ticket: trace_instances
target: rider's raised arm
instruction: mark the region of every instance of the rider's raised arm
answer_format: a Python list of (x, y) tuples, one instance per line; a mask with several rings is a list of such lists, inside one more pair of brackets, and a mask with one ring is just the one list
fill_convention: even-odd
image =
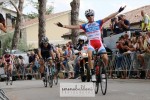
[(70, 29), (80, 29), (80, 25), (63, 25), (63, 24), (59, 22), (55, 24), (59, 27)]
[(118, 14), (123, 11), (126, 6), (122, 7), (120, 7), (118, 11), (114, 13), (111, 14), (103, 19), (103, 23), (104, 23), (110, 19), (113, 18)]

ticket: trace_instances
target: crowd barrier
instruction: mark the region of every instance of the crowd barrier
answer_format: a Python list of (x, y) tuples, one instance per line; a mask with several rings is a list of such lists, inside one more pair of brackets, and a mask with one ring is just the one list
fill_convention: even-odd
[(107, 68), (107, 69), (109, 76), (109, 77), (116, 78), (120, 77), (123, 78), (146, 78), (148, 77), (148, 73), (150, 70), (150, 57), (144, 58), (145, 62), (144, 70), (142, 67), (141, 69), (141, 64), (139, 60), (137, 59), (137, 55), (140, 53), (134, 52), (129, 52), (127, 53), (121, 54), (117, 53), (113, 53), (110, 57), (109, 55), (109, 64)]

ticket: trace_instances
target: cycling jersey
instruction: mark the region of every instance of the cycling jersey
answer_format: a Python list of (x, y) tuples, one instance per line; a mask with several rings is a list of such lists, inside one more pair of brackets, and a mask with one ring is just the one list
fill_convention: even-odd
[(95, 21), (91, 23), (86, 23), (81, 25), (80, 28), (84, 30), (86, 33), (88, 40), (89, 40), (88, 47), (89, 50), (99, 49), (100, 52), (106, 52), (106, 51), (102, 43), (101, 34), (101, 30), (103, 23), (103, 21), (101, 20), (97, 20), (99, 21)]
[(47, 59), (47, 58), (51, 57), (50, 53), (52, 49), (52, 46), (48, 43), (47, 47), (46, 47), (42, 44), (41, 44), (39, 49), (41, 50), (41, 54), (43, 59)]
[(12, 64), (11, 60), (12, 61), (11, 55), (9, 54), (7, 55), (6, 53), (4, 56), (6, 62), (10, 64)]

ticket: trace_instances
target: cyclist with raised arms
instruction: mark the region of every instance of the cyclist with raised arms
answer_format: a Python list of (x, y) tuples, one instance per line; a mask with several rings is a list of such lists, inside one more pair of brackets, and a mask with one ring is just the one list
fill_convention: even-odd
[[(106, 52), (106, 51), (102, 43), (101, 34), (101, 28), (103, 24), (104, 23), (110, 19), (115, 17), (118, 14), (123, 11), (126, 6), (122, 7), (120, 7), (118, 11), (114, 13), (113, 13), (107, 17), (104, 18), (104, 19), (96, 21), (94, 21), (94, 11), (91, 9), (89, 9), (85, 11), (85, 15), (88, 21), (89, 22), (81, 25), (64, 25), (59, 22), (55, 24), (57, 25), (57, 26), (69, 29), (82, 29), (86, 32), (86, 36), (87, 36), (89, 41), (88, 46), (88, 58), (89, 66), (91, 70), (92, 78), (91, 76), (92, 80), (92, 81), (96, 81), (95, 71), (94, 70), (92, 62), (92, 51), (96, 49), (98, 49), (98, 51), (102, 53), (105, 52)], [(107, 54), (103, 54), (102, 57), (104, 62), (107, 67), (108, 64), (108, 56)]]

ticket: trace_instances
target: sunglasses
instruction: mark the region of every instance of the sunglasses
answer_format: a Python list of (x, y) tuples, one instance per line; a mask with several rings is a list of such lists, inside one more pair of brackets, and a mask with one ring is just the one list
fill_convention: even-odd
[(47, 45), (49, 43), (44, 43), (44, 45)]
[(90, 17), (95, 15), (93, 14), (92, 15), (88, 15), (85, 17)]

